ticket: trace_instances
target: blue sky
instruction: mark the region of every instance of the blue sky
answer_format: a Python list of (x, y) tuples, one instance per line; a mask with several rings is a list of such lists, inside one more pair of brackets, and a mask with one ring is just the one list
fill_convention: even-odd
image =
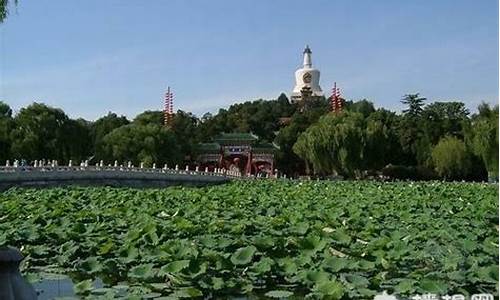
[(128, 1), (118, 0), (20, 0), (17, 8), (0, 28), (0, 98), (16, 110), (34, 101), (40, 101), (63, 109), (72, 117), (95, 119), (111, 111), (131, 117), (145, 110), (161, 109), (163, 94), (168, 84), (174, 89), (176, 108), (194, 112), (199, 115), (207, 111), (213, 112), (232, 103), (261, 98), (267, 99), (276, 98), (281, 92), (290, 93), (294, 84), (293, 72), (300, 66), (304, 44), (309, 44), (313, 52), (313, 63), (321, 72), (321, 86), (327, 92), (336, 81), (347, 99), (368, 98), (378, 106), (400, 111), (402, 94), (418, 92), (433, 101), (462, 100), (473, 110), (482, 100), (492, 103), (498, 102), (498, 0), (381, 1), (364, 0), (354, 1), (319, 1), (261, 0), (251, 1), (209, 0)]

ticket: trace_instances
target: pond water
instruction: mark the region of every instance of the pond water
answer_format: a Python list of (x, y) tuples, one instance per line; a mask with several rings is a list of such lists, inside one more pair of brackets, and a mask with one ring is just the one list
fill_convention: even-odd
[[(38, 300), (65, 299), (79, 299), (75, 294), (73, 289), (74, 285), (72, 281), (68, 276), (56, 274), (53, 274), (52, 278), (48, 278), (44, 279), (39, 282), (31, 283), (37, 292), (38, 296)], [(101, 280), (98, 279), (93, 282), (93, 286), (97, 288), (102, 288), (103, 284)]]

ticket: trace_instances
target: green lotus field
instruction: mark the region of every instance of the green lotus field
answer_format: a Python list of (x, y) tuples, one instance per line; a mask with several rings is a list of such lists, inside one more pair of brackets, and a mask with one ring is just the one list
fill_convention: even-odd
[[(0, 245), (18, 247), (26, 257), (21, 272), (33, 281), (40, 274), (54, 272), (68, 275), (77, 283), (74, 288), (80, 296), (94, 298), (98, 293), (107, 298), (125, 294), (131, 298), (147, 295), (164, 299), (190, 298), (220, 298), (242, 294), (263, 298), (369, 299), (383, 291), (407, 296), (426, 292), (440, 294), (487, 292), (498, 295), (498, 186), (489, 184), (447, 183), (310, 182), (255, 180), (202, 188), (177, 187), (164, 189), (92, 188), (12, 189), (0, 194)], [(99, 278), (106, 284), (95, 293), (94, 278)]]

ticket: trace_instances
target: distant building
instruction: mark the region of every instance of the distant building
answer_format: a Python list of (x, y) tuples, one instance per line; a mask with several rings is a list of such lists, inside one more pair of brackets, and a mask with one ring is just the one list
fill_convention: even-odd
[(196, 162), (203, 169), (208, 167), (211, 171), (215, 168), (223, 168), (229, 170), (237, 170), (246, 175), (249, 174), (274, 174), (275, 163), (274, 156), (279, 147), (274, 144), (258, 142), (259, 137), (251, 133), (222, 133), (214, 138), (212, 143), (203, 143), (198, 145)]
[(303, 67), (299, 69), (295, 72), (295, 86), (292, 93), (291, 98), (292, 102), (306, 101), (319, 98), (325, 96), (319, 84), (320, 76), (320, 71), (312, 67), (312, 50), (307, 45), (303, 53)]

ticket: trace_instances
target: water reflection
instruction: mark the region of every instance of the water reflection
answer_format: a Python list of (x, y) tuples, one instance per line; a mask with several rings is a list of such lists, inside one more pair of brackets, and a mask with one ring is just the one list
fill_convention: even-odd
[[(56, 299), (60, 300), (65, 299), (81, 299), (75, 295), (74, 288), (74, 284), (70, 277), (65, 275), (57, 274), (42, 274), (42, 280), (38, 282), (32, 283), (33, 286), (37, 292), (38, 296), (38, 300), (49, 300)], [(103, 283), (101, 279), (97, 279), (93, 281), (93, 285), (96, 289), (103, 287)]]

